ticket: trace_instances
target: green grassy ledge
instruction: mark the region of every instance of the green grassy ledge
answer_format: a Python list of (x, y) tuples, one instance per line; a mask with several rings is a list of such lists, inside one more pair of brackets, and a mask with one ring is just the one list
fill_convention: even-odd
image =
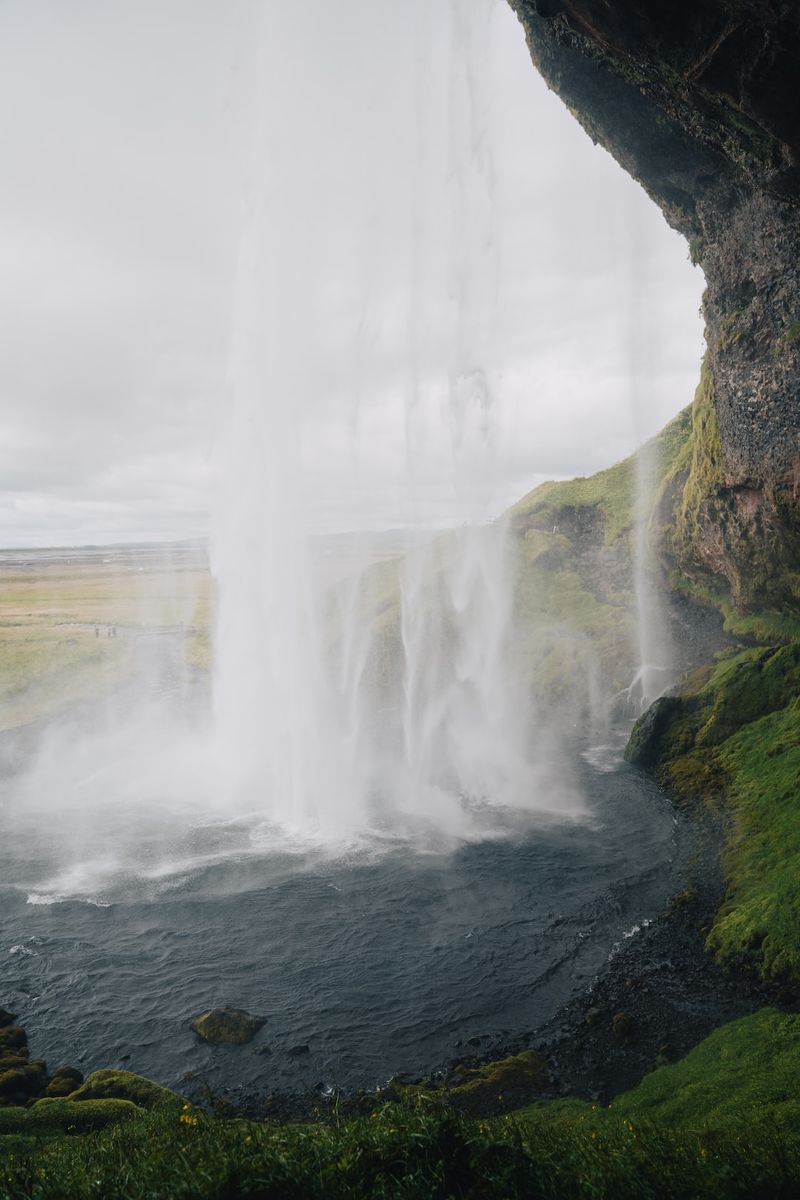
[[(377, 1107), (369, 1117), (305, 1125), (274, 1125), (206, 1117), (188, 1106), (139, 1109), (128, 1100), (55, 1101), (26, 1110), (6, 1110), (0, 1131), (0, 1200), (231, 1200), (236, 1196), (276, 1200), (336, 1200), (347, 1197), (482, 1200), (589, 1198), (773, 1197), (800, 1186), (800, 1017), (766, 1010), (718, 1029), (681, 1062), (656, 1069), (641, 1085), (604, 1107), (578, 1101), (545, 1102), (489, 1122), (464, 1117), (428, 1095)], [(96, 1132), (90, 1123), (102, 1114), (108, 1126)]]

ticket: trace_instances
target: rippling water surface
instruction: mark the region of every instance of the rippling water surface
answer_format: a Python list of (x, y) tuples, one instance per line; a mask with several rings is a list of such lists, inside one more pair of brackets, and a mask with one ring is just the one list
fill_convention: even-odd
[[(112, 865), (81, 880), (66, 871), (58, 888), (37, 856), (36, 843), (4, 838), (0, 855), (0, 1003), (21, 1014), (35, 1056), (88, 1069), (119, 1064), (179, 1088), (203, 1082), (216, 1089), (241, 1084), (250, 1089), (375, 1086), (399, 1070), (422, 1072), (459, 1055), (468, 1039), (533, 1031), (595, 974), (618, 945), (662, 909), (682, 868), (681, 834), (667, 803), (649, 779), (599, 753), (587, 753), (577, 768), (591, 815), (586, 820), (528, 828), (505, 837), (427, 854), (381, 843), (333, 860), (317, 851), (258, 849), (237, 826), (220, 825), (188, 830), (172, 849), (172, 867), (127, 873)], [(223, 1003), (243, 1007), (268, 1019), (249, 1046), (212, 1048), (198, 1041), (187, 1025), (189, 1016)]]

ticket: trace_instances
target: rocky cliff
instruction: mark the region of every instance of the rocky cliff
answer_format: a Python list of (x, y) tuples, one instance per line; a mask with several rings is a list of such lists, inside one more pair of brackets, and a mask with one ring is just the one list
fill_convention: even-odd
[(656, 201), (671, 225), (688, 237), (692, 258), (703, 267), (707, 283), (704, 301), (708, 348), (705, 373), (695, 405), (693, 451), (673, 485), (674, 519), (668, 546), (682, 574), (708, 590), (726, 594), (740, 612), (764, 607), (796, 611), (800, 605), (800, 434), (797, 427), (800, 402), (800, 7), (789, 0), (678, 0), (666, 6), (640, 0), (508, 0), (523, 23), (534, 64), (595, 141), (601, 143)]

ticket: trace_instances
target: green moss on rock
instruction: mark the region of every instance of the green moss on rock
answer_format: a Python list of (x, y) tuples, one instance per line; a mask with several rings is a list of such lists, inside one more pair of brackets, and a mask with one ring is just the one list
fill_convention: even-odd
[(82, 1085), (68, 1096), (69, 1102), (82, 1103), (90, 1101), (111, 1099), (130, 1102), (142, 1108), (150, 1109), (181, 1104), (183, 1098), (172, 1091), (134, 1073), (122, 1070), (102, 1069), (91, 1073)]
[(27, 1050), (27, 1036), (25, 1032), (21, 1027), (13, 1025), (0, 1027), (0, 1055), (15, 1054), (24, 1054)]
[(95, 1132), (108, 1126), (140, 1116), (142, 1110), (132, 1102), (120, 1099), (105, 1099), (77, 1103), (70, 1100), (42, 1098), (29, 1107), (12, 1107), (0, 1108), (0, 1137), (17, 1134), (41, 1137), (52, 1136), (59, 1133), (82, 1134)]
[(72, 1093), (83, 1084), (84, 1078), (81, 1072), (76, 1069), (68, 1067), (62, 1067), (57, 1070), (48, 1081), (45, 1091), (46, 1097), (64, 1098)]

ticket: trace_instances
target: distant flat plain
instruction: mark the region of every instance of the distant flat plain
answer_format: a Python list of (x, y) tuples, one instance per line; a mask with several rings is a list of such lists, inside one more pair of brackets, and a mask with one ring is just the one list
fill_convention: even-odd
[(207, 665), (209, 616), (212, 590), (205, 547), (195, 544), (176, 544), (0, 551), (0, 730), (13, 729), (45, 717), (122, 683), (134, 667), (136, 638), (157, 629), (181, 635), (188, 663), (201, 667)]
[[(137, 671), (137, 640), (157, 634), (169, 635), (180, 644), (188, 668), (206, 674), (211, 664), (210, 631), (213, 622), (215, 587), (204, 542), (180, 542), (94, 546), (70, 548), (0, 550), (0, 731), (14, 730), (121, 687)], [(369, 535), (344, 534), (312, 539), (312, 555), (325, 583), (335, 583), (360, 566), (393, 560), (431, 535), (393, 530)]]

